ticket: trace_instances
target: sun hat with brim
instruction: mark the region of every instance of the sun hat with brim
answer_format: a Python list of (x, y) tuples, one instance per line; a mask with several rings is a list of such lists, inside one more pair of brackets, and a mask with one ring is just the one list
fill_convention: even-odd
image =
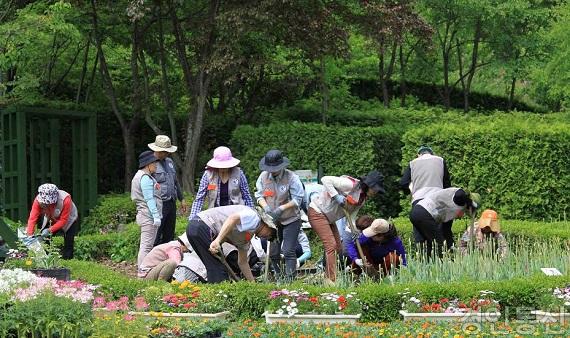
[(281, 170), (287, 167), (290, 163), (289, 159), (283, 156), (282, 152), (279, 150), (269, 150), (266, 154), (259, 162), (259, 166), (260, 170), (270, 172), (276, 172)]
[(39, 203), (47, 205), (54, 204), (57, 202), (59, 195), (59, 191), (58, 187), (54, 184), (48, 183), (44, 184), (43, 184), (38, 187), (38, 192), (37, 199)]
[(163, 151), (171, 153), (173, 153), (177, 151), (177, 146), (173, 146), (169, 137), (165, 135), (157, 135), (155, 139), (155, 142), (148, 144), (148, 147), (152, 150), (158, 152)]
[(239, 159), (233, 157), (231, 151), (228, 147), (220, 146), (214, 150), (213, 154), (213, 158), (207, 162), (207, 167), (214, 168), (222, 169), (227, 168), (232, 168), (236, 166), (240, 163)]
[(379, 234), (384, 234), (388, 232), (390, 228), (390, 225), (388, 221), (384, 219), (375, 219), (369, 227), (363, 230), (363, 232), (364, 236), (368, 237), (372, 237)]
[(483, 211), (479, 220), (478, 225), (480, 229), (482, 229), (486, 227), (490, 227), (491, 231), (498, 233), (501, 230), (499, 221), (497, 213), (493, 210), (489, 209)]
[(361, 178), (362, 183), (363, 183), (371, 189), (378, 193), (384, 194), (386, 192), (383, 186), (384, 184), (384, 176), (378, 171), (377, 170), (373, 170), (365, 176)]
[(262, 207), (257, 206), (256, 209), (258, 215), (263, 223), (264, 223), (269, 227), (273, 229), (277, 230), (277, 227), (272, 217), (265, 212)]
[(158, 161), (158, 158), (156, 158), (153, 151), (145, 151), (140, 154), (138, 159), (139, 161), (139, 169), (145, 168), (146, 166), (150, 164)]
[(178, 237), (178, 240), (186, 246), (189, 251), (193, 251), (193, 249), (187, 237), (187, 236), (186, 232)]

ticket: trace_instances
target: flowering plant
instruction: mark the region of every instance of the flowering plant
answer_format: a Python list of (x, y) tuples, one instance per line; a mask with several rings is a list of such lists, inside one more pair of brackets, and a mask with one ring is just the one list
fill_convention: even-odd
[(143, 292), (143, 296), (149, 303), (149, 309), (153, 311), (166, 312), (178, 312), (195, 313), (199, 312), (204, 313), (212, 313), (224, 311), (226, 307), (227, 295), (220, 291), (216, 292), (209, 289), (203, 289), (198, 286), (187, 281), (179, 282), (173, 280), (170, 284), (161, 286), (153, 286), (146, 288)]
[(307, 292), (303, 290), (291, 290), (284, 289), (280, 290), (274, 290), (270, 292), (269, 297), (270, 301), (267, 307), (267, 312), (281, 315), (286, 314), (290, 316), (309, 313), (320, 314), (333, 314), (337, 313), (350, 314), (356, 314), (361, 312), (361, 305), (359, 299), (356, 298), (355, 293), (349, 293), (344, 295), (333, 293), (323, 293), (319, 295), (311, 295)]
[(36, 279), (36, 275), (30, 272), (22, 270), (23, 269), (18, 268), (14, 269), (0, 269), (0, 294), (11, 294), (17, 289), (21, 287), (27, 287)]
[(419, 291), (413, 296), (406, 288), (406, 291), (398, 294), (402, 295), (402, 309), (410, 313), (446, 313), (489, 312), (498, 312), (500, 308), (499, 302), (491, 298), (491, 296), (494, 292), (485, 290), (480, 292), (479, 297), (465, 300), (442, 298), (434, 302), (423, 300)]
[(555, 288), (549, 293), (542, 297), (541, 303), (543, 304), (543, 308), (547, 308), (559, 310), (564, 308), (566, 312), (570, 310), (570, 284), (565, 287)]

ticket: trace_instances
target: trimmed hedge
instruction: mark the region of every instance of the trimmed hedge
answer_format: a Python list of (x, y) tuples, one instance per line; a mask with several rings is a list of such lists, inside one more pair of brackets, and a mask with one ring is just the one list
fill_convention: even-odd
[[(393, 285), (382, 285), (371, 283), (362, 285), (356, 288), (342, 291), (355, 291), (364, 304), (364, 308), (362, 320), (366, 322), (383, 322), (401, 319), (398, 313), (401, 307), (402, 297), (399, 293), (407, 289), (411, 292), (420, 291), (423, 297), (435, 301), (445, 297), (469, 298), (478, 296), (480, 290), (491, 290), (495, 292), (494, 298), (499, 301), (503, 308), (508, 308), (507, 317), (515, 317), (517, 307), (535, 308), (539, 306), (542, 295), (547, 292), (549, 288), (563, 286), (570, 282), (570, 275), (558, 277), (539, 276), (494, 282), (459, 282), (442, 284), (437, 282)], [(202, 288), (212, 288), (216, 290), (221, 290), (228, 295), (229, 309), (235, 317), (242, 319), (261, 318), (268, 301), (269, 291), (280, 288), (274, 285), (241, 281), (237, 283), (224, 283), (216, 285), (203, 284)], [(67, 261), (66, 265), (71, 268), (73, 278), (84, 280), (91, 283), (101, 285), (104, 291), (113, 291), (117, 296), (122, 295), (133, 296), (147, 286), (163, 282), (151, 282), (140, 280), (130, 279), (92, 262)], [(339, 289), (313, 286), (298, 282), (287, 288), (302, 288), (308, 291), (317, 293), (334, 291)]]
[(325, 175), (341, 175), (346, 174), (357, 177), (364, 175), (373, 169), (379, 169), (385, 176), (386, 195), (380, 196), (375, 199), (376, 208), (369, 202), (366, 208), (368, 211), (385, 215), (396, 215), (399, 211), (399, 197), (396, 185), (400, 175), (399, 160), (401, 156), (400, 133), (391, 129), (383, 128), (333, 127), (318, 124), (289, 123), (278, 123), (262, 127), (240, 126), (234, 131), (231, 142), (232, 150), (241, 161), (240, 165), (246, 174), (253, 192), (255, 188), (255, 182), (260, 172), (258, 163), (269, 149), (280, 149), (291, 161), (290, 169), (318, 169), (320, 165), (323, 169)]
[(130, 222), (134, 220), (136, 216), (136, 207), (134, 202), (130, 199), (130, 195), (126, 194), (110, 194), (108, 195), (101, 195), (96, 206), (90, 210), (89, 215), (83, 219), (81, 226), (81, 234), (94, 234), (104, 232), (109, 232), (117, 230), (120, 226)]
[(480, 118), (464, 124), (442, 123), (408, 131), (403, 137), (404, 144), (402, 165), (406, 165), (408, 161), (414, 157), (418, 144), (426, 143), (432, 146), (435, 152), (446, 159), (452, 176), (452, 184), (482, 193), (482, 207), (495, 209), (504, 217), (514, 219), (543, 219), (549, 221), (564, 219), (570, 211), (570, 198), (567, 191), (570, 186), (570, 167), (568, 149), (570, 149), (570, 123), (565, 123), (566, 115), (543, 117), (526, 117), (520, 114), (506, 115)]

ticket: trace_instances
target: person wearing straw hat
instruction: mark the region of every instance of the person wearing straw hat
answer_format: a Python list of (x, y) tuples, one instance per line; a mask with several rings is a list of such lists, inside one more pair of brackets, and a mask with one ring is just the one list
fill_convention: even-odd
[(421, 241), (416, 241), (422, 248), (428, 259), (432, 259), (433, 249), (433, 242), (436, 242), (436, 255), (441, 258), (443, 255), (443, 245), (444, 239), (442, 234), (440, 225), (453, 219), (462, 217), (466, 212), (473, 216), (480, 204), (480, 195), (460, 188), (453, 187), (432, 192), (425, 196), (423, 199), (413, 206), (410, 215), (410, 220), (413, 226), (421, 235)]
[[(297, 260), (296, 251), (298, 244), (298, 235), (302, 224), (300, 210), (305, 194), (303, 186), (297, 174), (290, 170), (286, 169), (290, 163), (289, 159), (283, 155), (281, 151), (273, 149), (268, 151), (258, 164), (261, 172), (256, 182), (255, 198), (258, 204), (272, 217), (278, 227), (278, 243), (271, 245), (269, 250), (273, 269), (277, 277), (284, 277), (288, 280), (293, 280), (296, 275)], [(284, 256), (285, 268), (284, 275), (281, 266), (281, 252)]]
[(468, 253), (468, 249), (471, 242), (474, 241), (474, 247), (482, 251), (486, 247), (488, 242), (493, 242), (492, 248), (499, 258), (505, 258), (507, 254), (508, 248), (507, 241), (502, 233), (497, 212), (490, 209), (488, 209), (483, 211), (478, 221), (468, 227), (462, 236), (460, 242), (460, 253), (464, 255)]
[[(434, 155), (432, 148), (427, 145), (421, 145), (417, 152), (417, 158), (409, 162), (408, 166), (404, 171), (400, 180), (400, 186), (405, 194), (410, 194), (412, 207), (416, 204), (431, 192), (451, 187), (451, 180), (447, 165), (445, 161), (442, 157)], [(452, 231), (453, 220), (441, 224), (441, 232), (448, 249), (452, 249), (454, 242), (454, 237)], [(423, 241), (422, 235), (414, 228), (414, 237), (417, 242)]]
[(246, 280), (255, 281), (248, 260), (248, 253), (251, 239), (254, 235), (271, 240), (275, 237), (277, 229), (271, 217), (260, 208), (254, 209), (241, 205), (231, 205), (209, 209), (199, 212), (195, 218), (189, 221), (186, 231), (187, 236), (190, 243), (204, 264), (207, 270), (207, 283), (218, 283), (230, 278), (225, 266), (217, 257), (220, 253), (222, 243), (228, 242), (238, 248), (238, 266)]
[(62, 259), (72, 259), (74, 251), (74, 238), (80, 228), (77, 221), (78, 217), (78, 210), (69, 193), (59, 189), (55, 184), (46, 183), (38, 186), (38, 193), (33, 202), (27, 224), (27, 232), (28, 236), (32, 236), (39, 220), (43, 220), (43, 225), (40, 229), (41, 235), (44, 239), (51, 237), (51, 235), (60, 234), (64, 237), (64, 245), (62, 249)]
[[(140, 227), (141, 231), (140, 238), (139, 250), (137, 258), (137, 265), (140, 269), (144, 257), (152, 250), (157, 231), (161, 224), (162, 212), (162, 202), (160, 189), (160, 185), (152, 175), (157, 169), (158, 158), (155, 157), (154, 152), (149, 150), (142, 152), (139, 156), (139, 169), (131, 181), (131, 199), (135, 202), (137, 211), (136, 222)], [(143, 272), (139, 271), (139, 274)]]
[(345, 211), (352, 219), (356, 218), (357, 213), (368, 199), (376, 195), (386, 193), (383, 185), (384, 177), (379, 171), (374, 170), (358, 179), (346, 175), (338, 177), (334, 176), (325, 176), (320, 179), (325, 189), (315, 197), (311, 199), (308, 210), (308, 216), (311, 226), (323, 243), (326, 261), (325, 278), (325, 284), (333, 285), (336, 279), (337, 265), (337, 255), (342, 252), (342, 245), (338, 229), (335, 222), (345, 216)]
[(245, 205), (253, 208), (254, 206), (249, 190), (247, 179), (240, 167), (238, 167), (240, 160), (233, 157), (231, 151), (228, 147), (220, 146), (214, 150), (213, 158), (207, 162), (206, 170), (202, 176), (197, 192), (190, 211), (189, 219), (193, 219), (197, 213), (201, 211), (204, 203), (207, 199), (207, 209), (221, 206), (232, 205)]
[(160, 280), (169, 281), (171, 280), (175, 270), (182, 260), (184, 253), (189, 251), (191, 247), (186, 234), (181, 234), (176, 240), (156, 246), (145, 256), (139, 269), (138, 277), (150, 280)]
[(156, 179), (160, 186), (161, 197), (163, 206), (162, 209), (162, 220), (155, 239), (154, 246), (172, 241), (174, 237), (176, 218), (176, 200), (181, 201), (181, 211), (186, 214), (187, 206), (180, 185), (177, 179), (175, 166), (173, 160), (168, 156), (177, 151), (177, 147), (171, 144), (170, 138), (165, 135), (157, 135), (155, 141), (147, 146), (153, 151), (158, 160), (156, 171), (153, 173), (153, 177)]

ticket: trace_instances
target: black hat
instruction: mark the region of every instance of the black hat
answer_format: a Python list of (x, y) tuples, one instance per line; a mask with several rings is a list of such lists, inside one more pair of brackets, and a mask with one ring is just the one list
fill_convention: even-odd
[(378, 193), (384, 194), (386, 192), (383, 186), (384, 184), (384, 177), (379, 171), (375, 170), (373, 170), (366, 175), (361, 178), (362, 183), (363, 183), (371, 189)]
[(269, 150), (264, 157), (260, 160), (259, 165), (260, 170), (270, 172), (276, 172), (287, 167), (290, 163), (289, 159), (283, 156), (282, 152), (279, 150)]
[(139, 155), (139, 169), (141, 169), (154, 162), (158, 161), (158, 158), (156, 158), (153, 151), (148, 150), (143, 152)]

